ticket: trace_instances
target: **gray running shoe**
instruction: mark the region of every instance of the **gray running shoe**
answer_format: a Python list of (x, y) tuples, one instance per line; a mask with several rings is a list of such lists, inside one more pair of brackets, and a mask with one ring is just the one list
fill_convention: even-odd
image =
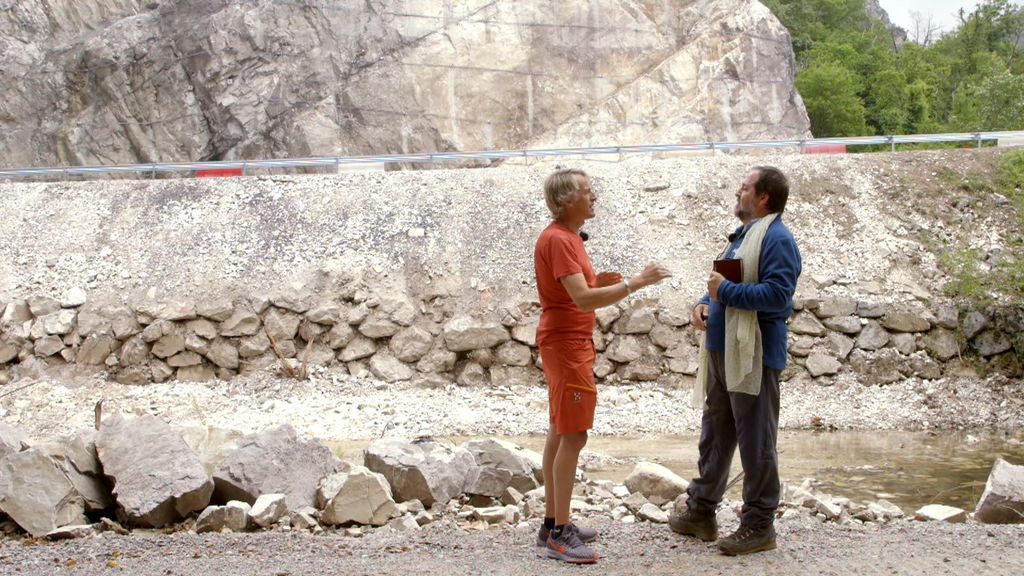
[[(594, 541), (597, 537), (598, 533), (596, 529), (588, 527), (581, 527), (571, 523), (567, 526), (570, 526), (576, 530), (577, 534), (582, 542), (587, 543)], [(536, 542), (536, 547), (545, 547), (549, 536), (550, 530), (542, 523), (537, 535)]]
[(599, 557), (594, 551), (582, 542), (574, 526), (569, 523), (556, 540), (549, 535), (546, 545), (546, 553), (549, 558), (555, 559), (575, 564), (592, 564), (597, 562)]

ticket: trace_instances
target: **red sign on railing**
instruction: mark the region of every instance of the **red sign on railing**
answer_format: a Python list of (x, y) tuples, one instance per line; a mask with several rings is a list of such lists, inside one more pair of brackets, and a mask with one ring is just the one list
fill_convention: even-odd
[(207, 178), (226, 177), (243, 176), (243, 168), (223, 168), (221, 169), (210, 169), (196, 170), (195, 175), (196, 178)]
[(847, 152), (845, 144), (809, 144), (804, 147), (803, 152), (805, 154), (844, 154)]

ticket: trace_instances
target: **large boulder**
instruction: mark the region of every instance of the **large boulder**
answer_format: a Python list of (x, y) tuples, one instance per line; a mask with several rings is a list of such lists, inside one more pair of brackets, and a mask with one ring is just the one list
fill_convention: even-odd
[(266, 332), (271, 337), (273, 341), (279, 344), (284, 341), (294, 339), (299, 327), (301, 317), (293, 313), (280, 310), (276, 308), (273, 308), (267, 312), (263, 320)]
[(431, 349), (433, 342), (433, 337), (429, 332), (422, 328), (418, 327), (410, 327), (404, 329), (396, 334), (390, 339), (389, 344), (391, 350), (395, 357), (403, 362), (417, 362)]
[(974, 516), (979, 522), (995, 524), (1024, 523), (1024, 466), (1011, 464), (999, 457), (995, 462), (988, 478), (985, 489), (976, 507)]
[(416, 373), (407, 365), (386, 351), (382, 351), (374, 355), (369, 362), (370, 372), (377, 378), (386, 382), (394, 382), (408, 380)]
[(629, 308), (624, 311), (619, 319), (612, 325), (612, 331), (617, 334), (645, 334), (650, 332), (654, 327), (656, 323), (655, 310), (652, 306), (642, 303)]
[(198, 457), (187, 445), (180, 432), (155, 416), (150, 415), (129, 419), (116, 415), (103, 420), (95, 441), (97, 454), (105, 475), (113, 484), (113, 492), (120, 510), (127, 521), (141, 526), (160, 527), (179, 521), (190, 513), (204, 509), (210, 501), (214, 486)]
[(355, 466), (347, 473), (338, 473), (324, 479), (317, 490), (317, 506), (322, 509), (320, 519), (324, 524), (337, 525), (350, 523), (379, 526), (386, 524), (397, 511), (390, 487), (384, 476), (361, 466)]
[(469, 441), (463, 447), (472, 455), (477, 466), (507, 471), (511, 475), (508, 485), (523, 493), (529, 492), (542, 484), (542, 458), (540, 454), (507, 441), (495, 438)]
[(464, 490), (467, 495), (484, 496), (497, 499), (501, 497), (509, 487), (512, 476), (509, 471), (500, 469), (480, 466), (473, 466), (467, 475)]
[(625, 480), (624, 485), (633, 493), (638, 493), (648, 498), (657, 498), (665, 502), (673, 501), (687, 489), (688, 482), (667, 468), (655, 463), (643, 461), (637, 463), (633, 470)]
[(807, 359), (805, 365), (812, 377), (816, 377), (824, 375), (833, 375), (838, 373), (842, 365), (836, 358), (830, 355), (817, 352), (813, 352)]
[(89, 523), (84, 515), (84, 501), (59, 465), (42, 451), (35, 448), (7, 455), (0, 460), (0, 509), (25, 530), (34, 536), (40, 537), (57, 528), (63, 526)]
[(643, 356), (644, 348), (642, 343), (638, 337), (630, 335), (621, 335), (615, 337), (608, 346), (605, 352), (605, 356), (612, 361), (623, 363), (637, 360)]
[(928, 353), (940, 361), (947, 361), (960, 353), (959, 343), (954, 332), (942, 329), (937, 329), (928, 333), (923, 339), (924, 346)]
[(467, 316), (457, 316), (444, 325), (443, 334), (447, 349), (454, 352), (467, 351), (492, 347), (509, 340), (510, 336), (507, 329), (499, 323), (483, 321)]
[(887, 330), (898, 332), (906, 332), (910, 333), (925, 332), (931, 329), (932, 325), (930, 319), (925, 317), (921, 314), (907, 311), (897, 311), (895, 312), (890, 312), (883, 317), (882, 324)]
[(906, 358), (893, 348), (885, 348), (874, 352), (866, 352), (862, 350), (856, 350), (851, 353), (849, 361), (849, 366), (858, 376), (859, 381), (865, 385), (884, 385), (899, 381), (906, 377), (904, 370), (907, 374), (911, 374), (911, 367)]
[(410, 442), (393, 439), (383, 439), (375, 442), (364, 450), (364, 463), (367, 468), (384, 476), (392, 488), (396, 502), (418, 499), (426, 506), (431, 506), (436, 502), (443, 504), (463, 492), (469, 470), (476, 465), (473, 455), (467, 450), (427, 439)]
[(304, 506), (313, 506), (316, 500), (316, 490), (321, 479), (345, 469), (347, 465), (336, 458), (328, 447), (316, 440), (302, 441), (292, 426), (286, 424), (277, 428), (244, 436), (238, 440), (237, 447), (226, 455), (213, 474), (217, 501), (239, 500), (252, 504), (261, 494), (284, 493), (288, 510), (296, 510)]
[(890, 335), (881, 325), (871, 320), (863, 329), (860, 333), (856, 341), (856, 346), (863, 350), (877, 350), (889, 343)]
[(789, 330), (795, 334), (808, 335), (818, 337), (823, 336), (828, 332), (825, 327), (811, 312), (800, 312), (790, 321)]
[(826, 299), (819, 303), (818, 307), (813, 312), (818, 318), (825, 319), (837, 317), (848, 317), (854, 315), (857, 309), (857, 302), (843, 299)]

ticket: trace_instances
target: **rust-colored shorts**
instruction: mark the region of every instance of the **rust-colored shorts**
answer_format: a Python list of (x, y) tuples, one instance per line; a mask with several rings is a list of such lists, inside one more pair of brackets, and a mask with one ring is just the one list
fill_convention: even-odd
[(589, 430), (593, 425), (597, 395), (593, 370), (596, 354), (592, 340), (588, 339), (556, 341), (540, 347), (540, 352), (549, 392), (549, 417), (556, 434), (561, 435)]

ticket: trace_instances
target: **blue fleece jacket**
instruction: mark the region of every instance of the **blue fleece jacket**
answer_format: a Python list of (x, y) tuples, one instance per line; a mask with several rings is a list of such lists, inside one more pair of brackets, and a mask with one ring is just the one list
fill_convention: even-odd
[[(717, 302), (712, 302), (706, 293), (699, 303), (709, 304), (706, 350), (724, 352), (726, 306), (756, 311), (762, 336), (763, 365), (778, 370), (785, 369), (787, 357), (787, 321), (792, 313), (792, 300), (801, 270), (801, 255), (792, 235), (779, 216), (769, 227), (763, 240), (759, 266), (759, 281), (755, 283), (735, 283), (725, 279), (719, 287)], [(724, 258), (733, 258), (747, 231), (747, 227), (741, 226), (737, 230)]]

